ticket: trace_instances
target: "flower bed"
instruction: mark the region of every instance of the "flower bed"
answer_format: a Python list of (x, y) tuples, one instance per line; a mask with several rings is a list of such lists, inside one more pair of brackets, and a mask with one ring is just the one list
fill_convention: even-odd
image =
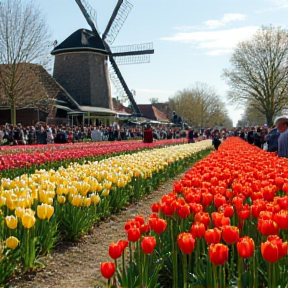
[[(82, 165), (73, 162), (69, 167), (56, 170), (41, 170), (29, 175), (25, 174), (12, 180), (8, 179), (1, 179), (0, 196), (0, 241), (2, 250), (0, 265), (0, 283), (12, 273), (16, 264), (20, 262), (23, 271), (32, 270), (35, 266), (35, 259), (41, 255), (47, 254), (58, 240), (64, 238), (72, 240), (77, 240), (91, 229), (93, 225), (103, 218), (120, 210), (130, 202), (138, 199), (152, 190), (172, 176), (178, 173), (191, 162), (203, 157), (203, 153), (208, 153), (211, 146), (211, 141), (203, 141), (195, 144), (188, 144), (139, 152), (131, 155), (124, 155), (113, 157), (97, 162), (88, 162)], [(5, 239), (5, 246), (1, 243)]]
[(178, 140), (163, 140), (151, 143), (144, 143), (139, 141), (121, 142), (103, 142), (83, 143), (56, 145), (40, 145), (37, 149), (32, 146), (22, 146), (25, 148), (16, 148), (12, 151), (6, 151), (0, 155), (0, 178), (9, 177), (14, 177), (26, 173), (33, 173), (35, 169), (48, 169), (68, 165), (73, 160), (79, 161), (79, 159), (93, 161), (106, 157), (128, 152), (129, 153), (142, 150), (180, 144), (184, 144), (183, 140)]
[[(175, 288), (204, 287), (287, 287), (288, 279), (287, 248), (288, 230), (288, 160), (264, 151), (237, 138), (230, 138), (220, 145), (220, 149), (198, 163), (186, 173), (182, 180), (174, 183), (174, 190), (162, 198), (161, 202), (152, 205), (152, 213), (147, 222), (140, 215), (125, 224), (128, 239), (112, 244), (109, 248), (109, 255), (115, 262), (101, 263), (101, 270), (104, 277), (109, 279), (108, 286), (127, 287), (171, 287)], [(124, 251), (129, 246), (129, 257), (126, 263)], [(116, 260), (122, 256), (122, 263)], [(113, 273), (117, 265), (118, 273)]]

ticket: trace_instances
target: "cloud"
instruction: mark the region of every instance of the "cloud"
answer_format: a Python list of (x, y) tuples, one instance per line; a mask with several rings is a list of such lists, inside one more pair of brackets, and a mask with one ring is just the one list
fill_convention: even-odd
[(224, 15), (221, 20), (208, 20), (204, 22), (203, 21), (203, 25), (191, 26), (185, 26), (175, 27), (174, 29), (179, 31), (186, 32), (193, 30), (206, 30), (206, 29), (210, 30), (225, 26), (229, 23), (233, 21), (242, 21), (246, 19), (246, 15), (237, 13), (227, 13), (229, 14), (224, 14)]
[(266, 0), (271, 6), (256, 11), (256, 13), (260, 14), (263, 13), (275, 11), (282, 9), (287, 9), (288, 7), (288, 1), (286, 0)]
[(236, 21), (241, 21), (246, 19), (246, 15), (242, 14), (224, 14), (223, 18), (220, 20), (209, 20), (204, 22), (208, 29), (217, 29), (215, 28), (226, 26), (229, 22)]
[(237, 28), (222, 30), (210, 31), (184, 32), (180, 32), (171, 37), (164, 37), (160, 40), (177, 42), (184, 43), (193, 43), (197, 49), (204, 49), (206, 50), (205, 54), (213, 56), (226, 54), (231, 52), (233, 49), (239, 42), (244, 40), (253, 35), (259, 28), (258, 26), (249, 26), (245, 27)]

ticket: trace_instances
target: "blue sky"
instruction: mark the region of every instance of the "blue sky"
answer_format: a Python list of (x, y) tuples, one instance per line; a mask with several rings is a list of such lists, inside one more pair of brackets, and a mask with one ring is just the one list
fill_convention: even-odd
[[(240, 41), (247, 39), (262, 25), (269, 25), (287, 27), (288, 0), (128, 0), (133, 4), (133, 8), (113, 45), (116, 46), (150, 42), (154, 43), (155, 54), (151, 58), (151, 64), (124, 65), (120, 67), (122, 73), (130, 89), (136, 90), (136, 100), (138, 104), (149, 103), (150, 98), (155, 97), (164, 102), (178, 91), (191, 86), (198, 82), (204, 82), (214, 87), (221, 98), (227, 103), (226, 98), (227, 86), (221, 76), (223, 69), (229, 67), (229, 60), (234, 47)], [(46, 17), (52, 32), (53, 40), (57, 39), (58, 44), (79, 28), (89, 28), (77, 5), (74, 0), (34, 0), (41, 8)], [(97, 13), (97, 24), (99, 31), (103, 33), (117, 0), (87, 0)], [(229, 114), (235, 125), (243, 111), (235, 106), (228, 105)]]

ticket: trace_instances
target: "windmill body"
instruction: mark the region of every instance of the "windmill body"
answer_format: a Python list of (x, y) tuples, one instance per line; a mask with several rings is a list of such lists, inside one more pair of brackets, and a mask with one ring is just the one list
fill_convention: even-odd
[(112, 102), (108, 68), (108, 53), (100, 36), (95, 34), (91, 31), (84, 29), (79, 29), (71, 35), (55, 48), (52, 53), (55, 57), (53, 76), (60, 85), (65, 88), (68, 92), (80, 106), (85, 106), (100, 107), (112, 109)]
[[(112, 104), (111, 91), (109, 79), (111, 78), (119, 96), (128, 98), (135, 112), (135, 114), (141, 116), (141, 113), (130, 90), (123, 77), (117, 64), (117, 58), (124, 64), (145, 63), (150, 61), (150, 54), (154, 53), (153, 47), (152, 43), (117, 47), (113, 50), (110, 46), (114, 41), (126, 19), (133, 5), (127, 0), (118, 0), (114, 10), (105, 30), (101, 38), (97, 29), (91, 16), (91, 7), (87, 4), (86, 0), (75, 0), (91, 29), (79, 29), (62, 42), (50, 53), (55, 56), (54, 69), (53, 75), (57, 82), (67, 90), (67, 91), (80, 106), (99, 107), (113, 109)], [(110, 63), (110, 69), (108, 72), (108, 59)]]

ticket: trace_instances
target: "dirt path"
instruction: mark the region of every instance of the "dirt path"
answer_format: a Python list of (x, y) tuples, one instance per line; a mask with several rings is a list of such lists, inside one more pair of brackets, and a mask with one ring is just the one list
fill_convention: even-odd
[(43, 270), (39, 271), (33, 275), (28, 275), (11, 283), (10, 288), (44, 288), (49, 287), (58, 288), (79, 288), (102, 287), (103, 283), (103, 278), (100, 272), (100, 263), (109, 261), (108, 250), (110, 243), (118, 241), (120, 239), (126, 239), (126, 234), (123, 227), (126, 221), (138, 215), (143, 215), (146, 219), (151, 213), (151, 204), (155, 202), (159, 202), (162, 196), (173, 189), (173, 183), (182, 177), (183, 173), (165, 183), (155, 191), (144, 198), (140, 202), (133, 204), (120, 214), (112, 217), (104, 223), (94, 229), (90, 235), (85, 236), (80, 243), (57, 247), (45, 260), (46, 266)]

